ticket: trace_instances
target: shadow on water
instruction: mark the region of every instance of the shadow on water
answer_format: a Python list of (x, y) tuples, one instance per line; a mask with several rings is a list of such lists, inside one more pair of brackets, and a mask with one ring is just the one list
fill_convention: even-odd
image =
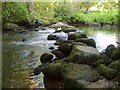
[[(3, 78), (2, 83), (4, 88), (44, 88), (44, 87), (49, 88), (60, 87), (62, 84), (62, 79), (54, 80), (44, 76), (42, 73), (36, 76), (31, 76), (34, 68), (38, 66), (40, 63), (40, 55), (41, 55), (46, 52), (47, 52), (51, 51), (49, 49), (50, 46), (54, 46), (55, 41), (49, 41), (47, 40), (47, 36), (55, 31), (56, 30), (52, 29), (46, 28), (48, 29), (43, 31), (41, 30), (37, 31), (39, 32), (32, 31), (24, 33), (19, 33), (9, 32), (3, 33), (2, 50), (2, 59), (3, 74)], [(117, 37), (118, 37), (117, 34), (118, 33), (116, 28), (101, 28), (95, 27), (97, 28), (91, 27), (83, 27), (83, 30), (79, 31), (86, 34), (91, 38), (92, 38), (96, 41), (97, 45), (97, 49), (100, 51), (104, 50), (109, 44), (113, 44), (116, 45)], [(26, 42), (21, 41), (24, 37), (26, 40)]]

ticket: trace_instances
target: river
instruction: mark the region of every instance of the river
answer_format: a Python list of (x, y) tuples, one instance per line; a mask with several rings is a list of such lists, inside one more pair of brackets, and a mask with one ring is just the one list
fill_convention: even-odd
[[(3, 88), (45, 88), (45, 86), (43, 78), (44, 75), (42, 73), (38, 75), (34, 76), (33, 77), (33, 73), (32, 73), (35, 67), (36, 67), (40, 64), (40, 57), (43, 53), (51, 51), (49, 49), (50, 45), (51, 46), (57, 47), (55, 46), (54, 45), (55, 41), (54, 40), (50, 41), (47, 40), (47, 36), (55, 31), (54, 29), (49, 29), (51, 28), (46, 27), (46, 30), (33, 31), (21, 33), (9, 32), (3, 32), (2, 39), (2, 68), (3, 66), (2, 73), (3, 77), (2, 78), (2, 82)], [(118, 39), (118, 33), (117, 28), (110, 28), (90, 27), (82, 27), (82, 30), (79, 31), (86, 34), (89, 38), (93, 38), (96, 42), (97, 48), (100, 52), (104, 50), (109, 44), (113, 44), (117, 47), (116, 43)], [(23, 43), (22, 39), (26, 38), (26, 41), (24, 42)]]

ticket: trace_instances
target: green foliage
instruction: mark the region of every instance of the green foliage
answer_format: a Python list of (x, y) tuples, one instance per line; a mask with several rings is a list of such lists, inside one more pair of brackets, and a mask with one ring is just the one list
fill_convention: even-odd
[(71, 15), (71, 11), (69, 6), (65, 4), (67, 3), (65, 2), (61, 3), (54, 9), (55, 12), (54, 17), (61, 18), (62, 18), (63, 21), (66, 21), (69, 17)]
[[(65, 21), (69, 23), (98, 23), (109, 24), (113, 25), (114, 23), (114, 25), (118, 24), (118, 16), (117, 3), (113, 2), (108, 2), (100, 3), (96, 2), (98, 3), (90, 3), (84, 2), (77, 4), (79, 3), (74, 3), (75, 5), (71, 4), (69, 4), (67, 2), (61, 3), (55, 8), (55, 13), (54, 15), (57, 19), (58, 17), (62, 19), (61, 21)], [(98, 5), (98, 10), (94, 11), (88, 11), (89, 8), (94, 6)], [(76, 5), (77, 5), (81, 5), (79, 6), (79, 10), (78, 11), (78, 6), (76, 9)], [(109, 12), (103, 12), (105, 11), (107, 10)], [(102, 13), (101, 10), (103, 11)]]
[(32, 23), (33, 18), (34, 19), (33, 15), (34, 16), (33, 14), (35, 13), (30, 13), (28, 10), (28, 4), (24, 2), (5, 2), (3, 3), (2, 4), (3, 8), (2, 9), (2, 14), (3, 18), (2, 16), (3, 22), (4, 23), (9, 22), (18, 23), (23, 22), (27, 22)]

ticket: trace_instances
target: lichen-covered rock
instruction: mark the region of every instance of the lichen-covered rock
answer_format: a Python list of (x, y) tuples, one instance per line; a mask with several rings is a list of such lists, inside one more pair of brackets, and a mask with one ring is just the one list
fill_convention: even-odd
[(108, 65), (108, 67), (113, 69), (117, 71), (117, 73), (120, 72), (120, 60), (116, 60), (118, 61), (115, 61)]
[(11, 23), (7, 23), (3, 25), (2, 28), (4, 30), (9, 31), (10, 30), (15, 31), (19, 29), (19, 26), (17, 24)]
[(93, 82), (98, 80), (99, 79), (99, 75), (91, 66), (83, 64), (78, 64), (68, 63), (70, 64), (66, 64), (62, 65), (60, 72), (61, 75), (64, 81), (64, 87), (67, 88), (81, 88), (86, 87), (86, 86), (89, 82)]
[(44, 75), (51, 77), (58, 78), (60, 77), (60, 71), (62, 64), (63, 63), (49, 63), (51, 64), (46, 64), (48, 65), (44, 66), (43, 70), (42, 70)]
[(117, 71), (113, 69), (109, 68), (102, 64), (100, 65), (96, 68), (99, 74), (103, 76), (105, 78), (109, 80), (115, 78), (117, 75)]
[(69, 59), (70, 57), (69, 62), (71, 62), (81, 64), (89, 64), (90, 65), (94, 62), (100, 59), (100, 53), (96, 50), (98, 49), (88, 46), (86, 46), (74, 45), (70, 54)]
[(53, 56), (53, 55), (49, 53), (45, 53), (41, 55), (40, 59), (41, 63), (44, 63), (42, 64), (47, 63), (48, 63), (52, 62)]
[(107, 47), (105, 50), (105, 54), (109, 57), (111, 58), (111, 56), (113, 52), (116, 48), (113, 44), (111, 44), (108, 46)]
[(72, 48), (72, 45), (68, 43), (61, 43), (59, 46), (59, 51), (60, 51), (67, 56), (69, 56), (71, 52)]
[(113, 51), (112, 58), (114, 60), (120, 60), (120, 47), (117, 48), (117, 49)]
[(86, 38), (88, 37), (84, 34), (79, 32), (76, 32), (68, 35), (68, 40), (77, 40), (79, 38)]
[(88, 45), (89, 46), (95, 47), (96, 49), (96, 44), (94, 40), (95, 39), (85, 38), (79, 38), (78, 37), (77, 42), (82, 42)]

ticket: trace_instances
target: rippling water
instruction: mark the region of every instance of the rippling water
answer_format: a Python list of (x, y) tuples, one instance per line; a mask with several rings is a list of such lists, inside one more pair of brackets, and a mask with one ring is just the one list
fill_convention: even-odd
[[(3, 83), (2, 83), (4, 88), (40, 88), (44, 88), (43, 78), (43, 74), (42, 73), (39, 75), (35, 76), (31, 76), (32, 73), (34, 68), (40, 64), (40, 60), (39, 59), (41, 54), (51, 51), (49, 49), (50, 46), (54, 46), (54, 42), (56, 41), (49, 41), (47, 40), (47, 36), (55, 31), (54, 29), (50, 29), (46, 27), (46, 30), (42, 31), (43, 30), (36, 31), (32, 31), (24, 33), (20, 33), (8, 32), (3, 33), (3, 37), (2, 48), (3, 48), (2, 53), (3, 61), (2, 59), (3, 71)], [(96, 41), (97, 45), (97, 49), (100, 51), (104, 50), (109, 44), (113, 44), (116, 45), (117, 37), (118, 39), (117, 29), (115, 28), (97, 28), (87, 27), (83, 27), (83, 31), (82, 29), (81, 31), (89, 36), (89, 38), (93, 38)], [(24, 42), (21, 40), (25, 38), (27, 40)], [(55, 83), (54, 81), (53, 85), (54, 87), (54, 83)]]

